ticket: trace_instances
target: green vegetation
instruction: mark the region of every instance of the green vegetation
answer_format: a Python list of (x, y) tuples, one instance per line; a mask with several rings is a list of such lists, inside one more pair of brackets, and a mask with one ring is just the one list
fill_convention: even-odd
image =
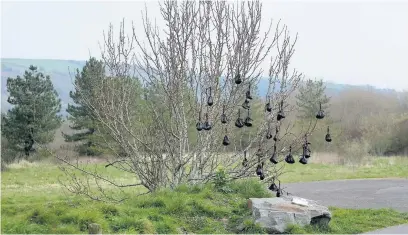
[(327, 112), (327, 110), (329, 107), (330, 98), (325, 94), (326, 87), (322, 80), (314, 80), (309, 79), (300, 85), (298, 93), (296, 96), (296, 102), (299, 109), (299, 113), (300, 113), (299, 117), (304, 118), (310, 119), (314, 119), (316, 115), (317, 110), (319, 110), (321, 103), (321, 108)]
[(67, 118), (72, 122), (71, 128), (74, 130), (82, 130), (82, 132), (71, 134), (73, 135), (64, 134), (65, 140), (69, 142), (75, 142), (80, 141), (83, 143), (77, 147), (77, 151), (82, 155), (98, 155), (102, 152), (98, 150), (92, 138), (95, 131), (95, 120), (92, 115), (91, 111), (86, 104), (93, 96), (95, 85), (96, 84), (101, 82), (105, 75), (105, 69), (102, 61), (99, 61), (94, 58), (90, 58), (86, 63), (81, 72), (78, 69), (75, 77), (75, 89), (69, 94), (74, 104), (68, 104), (67, 112), (71, 115)]
[[(337, 139), (332, 149), (333, 150), (344, 157), (345, 162), (353, 161), (358, 163), (361, 157), (368, 155), (386, 156), (399, 155), (407, 155), (408, 151), (407, 125), (408, 115), (408, 111), (406, 101), (402, 100), (404, 93), (377, 93), (371, 90), (355, 89), (349, 89), (339, 94), (338, 97), (332, 99), (330, 110), (330, 118), (334, 121), (330, 128), (332, 135)], [(324, 131), (318, 135), (323, 135)], [(315, 147), (319, 147), (318, 143)]]
[[(182, 185), (173, 191), (163, 190), (157, 192), (152, 195), (146, 195), (131, 199), (122, 204), (109, 204), (93, 201), (89, 202), (85, 199), (71, 196), (65, 199), (64, 195), (48, 197), (44, 196), (41, 201), (39, 197), (27, 197), (25, 203), (18, 201), (15, 194), (2, 198), (2, 233), (87, 233), (87, 224), (92, 223), (100, 223), (104, 233), (178, 233), (185, 231), (200, 233), (226, 233), (233, 232), (237, 226), (246, 218), (250, 216), (250, 212), (247, 208), (247, 197), (266, 197), (270, 196), (257, 181), (245, 181), (229, 185), (230, 190), (228, 194), (216, 191), (212, 185), (200, 186), (188, 186)], [(260, 228), (250, 223), (246, 228), (247, 232), (258, 232)]]
[[(310, 140), (313, 144), (313, 151), (330, 151), (345, 155), (342, 151), (345, 147), (351, 144), (357, 145), (364, 155), (368, 154), (379, 155), (406, 155), (408, 152), (407, 146), (408, 140), (407, 127), (408, 115), (408, 92), (397, 92), (390, 90), (377, 89), (373, 87), (336, 84), (324, 82), (325, 94), (330, 97), (330, 107), (326, 110), (329, 115), (327, 116), (328, 120), (332, 120), (331, 130), (336, 141), (329, 147), (323, 143), (323, 136), (326, 130), (325, 127), (320, 130), (316, 130)], [(49, 74), (56, 90), (57, 90), (62, 101), (62, 113), (66, 114), (65, 110), (68, 103), (72, 102), (69, 96), (69, 91), (74, 90), (73, 83), (74, 75), (70, 74), (76, 71), (76, 69), (82, 69), (86, 61), (58, 60), (26, 59), (8, 59), (6, 58), (1, 60), (2, 66), (2, 112), (8, 105), (5, 93), (6, 81), (8, 76), (15, 77), (24, 73), (31, 64), (37, 65), (39, 71)], [(264, 97), (267, 89), (266, 80), (262, 80), (258, 90), (260, 97)], [(254, 117), (259, 114), (253, 112)]]
[(326, 180), (350, 179), (371, 178), (408, 178), (408, 157), (371, 157), (366, 164), (355, 166), (331, 164), (308, 164), (306, 167), (300, 164), (286, 165), (285, 168), (286, 173), (281, 177), (282, 182), (302, 182)]
[[(56, 61), (43, 60), (37, 67), (12, 59), (1, 65), (7, 79), (8, 102), (13, 108), (2, 116), (2, 196), (1, 233), (86, 233), (91, 223), (101, 224), (104, 233), (266, 233), (252, 219), (247, 204), (248, 197), (273, 197), (259, 179), (250, 177), (256, 164), (253, 150), (258, 149), (258, 164), (269, 169), (266, 176), (277, 180), (282, 170), (264, 163), (271, 154), (272, 143), (280, 160), (288, 152), (298, 157), (297, 146), (303, 136), (311, 143), (312, 156), (309, 165), (285, 165), (286, 174), (279, 178), (283, 183), (335, 179), (393, 177), (408, 177), (408, 157), (372, 158), (366, 156), (394, 156), (408, 154), (408, 93), (391, 92), (384, 94), (365, 89), (347, 89), (331, 99), (322, 80), (302, 82), (302, 74), (289, 67), (294, 45), (283, 26), (284, 34), (276, 33), (271, 43), (258, 29), (262, 17), (259, 2), (252, 2), (245, 8), (232, 8), (225, 4), (185, 4), (181, 7), (173, 1), (169, 1), (160, 9), (169, 33), (162, 38), (146, 19), (144, 34), (147, 44), (138, 40), (140, 35), (128, 38), (122, 22), (117, 38), (111, 25), (104, 38), (106, 50), (102, 52), (103, 62), (92, 58), (84, 64), (69, 60), (69, 68)], [(408, 215), (391, 210), (351, 210), (333, 208), (333, 222), (326, 228), (291, 226), (287, 233), (356, 233), (408, 222)], [(63, 144), (50, 145), (62, 120), (58, 114), (62, 107), (69, 115), (70, 133), (62, 133), (68, 151), (76, 152), (79, 161), (85, 155), (101, 155), (92, 163), (75, 162), (73, 156), (57, 150), (65, 150)], [(267, 78), (259, 79), (263, 72), (258, 62), (269, 58), (273, 59)], [(318, 152), (329, 152), (335, 155), (337, 165), (327, 164), (327, 157), (319, 163)], [(317, 126), (312, 123), (320, 104), (327, 116)], [(252, 128), (237, 129), (233, 126), (239, 109), (238, 127), (242, 117), (246, 118), (245, 125)], [(231, 152), (241, 155), (244, 148), (249, 165), (240, 166), (241, 156), (230, 157)], [(66, 76), (68, 69), (77, 69), (73, 90), (70, 76)], [(208, 20), (211, 12), (222, 12), (224, 19)], [(334, 142), (326, 143), (324, 137), (329, 125)], [(233, 56), (223, 52), (223, 48), (231, 49), (229, 39), (234, 39)], [(52, 155), (66, 164), (44, 163)], [(221, 146), (221, 140), (226, 134), (231, 141), (229, 147)], [(235, 109), (242, 104), (245, 95), (252, 106)], [(117, 204), (110, 204), (101, 200), (117, 200), (128, 199)], [(221, 106), (229, 121), (220, 121)], [(258, 96), (254, 85), (259, 82), (263, 93)], [(266, 93), (270, 99), (266, 109), (263, 98)], [(272, 130), (276, 131), (274, 141), (263, 141), (272, 137)], [(17, 163), (23, 151), (26, 156), (24, 161)], [(49, 69), (53, 80), (44, 73)], [(54, 84), (65, 84), (54, 90)], [(278, 56), (273, 55), (275, 43)], [(275, 118), (278, 113), (285, 121)], [(205, 131), (199, 133), (203, 122)], [(228, 178), (238, 179), (229, 183)], [(198, 25), (194, 22), (207, 22)]]
[[(64, 176), (57, 166), (51, 163), (30, 162), (24, 161), (17, 164), (11, 164), (9, 170), (2, 173), (2, 233), (87, 233), (87, 224), (95, 222), (102, 225), (103, 233), (180, 233), (184, 231), (192, 233), (260, 233), (264, 231), (250, 219), (250, 212), (247, 208), (247, 198), (254, 197), (272, 197), (257, 180), (238, 181), (233, 183), (225, 182), (223, 173), (220, 171), (213, 185), (197, 186), (190, 186), (182, 185), (173, 191), (167, 190), (161, 190), (151, 195), (133, 197), (121, 204), (110, 204), (94, 201), (90, 201), (85, 198), (66, 193), (59, 182)], [(282, 182), (293, 182), (318, 180), (381, 177), (408, 177), (408, 160), (404, 158), (375, 158), (367, 165), (353, 168), (342, 166), (326, 164), (313, 164), (303, 167), (298, 164), (290, 165), (284, 169), (289, 172), (282, 177)], [(333, 218), (328, 229), (290, 227), (289, 232), (294, 233), (358, 233), (408, 222), (408, 215), (390, 210), (353, 210), (332, 208)], [(128, 184), (133, 179), (129, 173), (124, 173), (114, 168), (106, 168), (111, 177)], [(129, 196), (136, 193), (141, 189), (133, 188), (126, 191)], [(88, 167), (96, 167), (104, 168), (102, 164), (95, 164)], [(237, 232), (237, 227), (245, 230)]]
[(333, 218), (329, 224), (329, 228), (317, 228), (310, 226), (306, 226), (302, 228), (298, 226), (292, 226), (286, 231), (293, 234), (357, 234), (375, 230), (400, 224), (408, 223), (408, 213), (400, 213), (390, 209), (361, 209), (357, 210), (351, 209), (343, 209), (330, 207), (329, 209), (332, 213)]
[(2, 116), (2, 134), (7, 140), (8, 148), (13, 150), (17, 153), (25, 153), (26, 158), (35, 150), (33, 146), (39, 146), (35, 144), (46, 144), (53, 141), (56, 129), (60, 127), (61, 123), (61, 118), (57, 113), (61, 110), (61, 105), (60, 101), (49, 76), (46, 76), (42, 73), (37, 71), (37, 67), (31, 65), (25, 73), (23, 77), (7, 78), (7, 89), (9, 96), (7, 100), (14, 107)]

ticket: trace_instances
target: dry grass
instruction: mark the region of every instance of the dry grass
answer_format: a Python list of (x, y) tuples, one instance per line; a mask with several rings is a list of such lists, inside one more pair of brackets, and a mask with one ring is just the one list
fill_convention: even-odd
[(310, 163), (319, 164), (338, 164), (340, 160), (340, 156), (336, 153), (322, 152), (318, 153), (314, 153), (312, 158), (310, 158)]
[(7, 166), (9, 170), (10, 169), (18, 169), (29, 168), (38, 167), (42, 166), (43, 167), (45, 166), (45, 162), (32, 162), (25, 160), (20, 160), (22, 161), (12, 163)]

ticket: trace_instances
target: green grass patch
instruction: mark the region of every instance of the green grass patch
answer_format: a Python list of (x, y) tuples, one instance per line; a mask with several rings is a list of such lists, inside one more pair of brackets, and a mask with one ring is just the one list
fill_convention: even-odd
[(54, 197), (33, 203), (27, 203), (23, 204), (9, 199), (2, 202), (2, 233), (24, 234), (29, 233), (88, 233), (88, 224), (93, 223), (101, 224), (104, 233), (177, 233), (185, 231), (192, 233), (231, 233), (243, 219), (251, 215), (247, 207), (247, 198), (271, 196), (258, 181), (251, 180), (231, 183), (227, 185), (231, 190), (230, 194), (217, 191), (212, 185), (198, 186), (181, 186), (174, 191), (164, 190), (152, 194), (132, 198), (121, 204), (110, 204), (87, 200), (79, 197)]
[[(258, 179), (241, 181), (224, 185), (221, 179), (216, 188), (212, 185), (180, 186), (173, 191), (163, 190), (147, 196), (133, 197), (121, 204), (110, 204), (93, 201), (70, 194), (64, 194), (63, 187), (59, 184), (58, 179), (64, 179), (63, 173), (54, 164), (33, 163), (35, 164), (16, 164), (11, 166), (9, 170), (2, 172), (1, 233), (23, 234), (27, 233), (48, 234), (68, 233), (66, 234), (87, 233), (88, 223), (100, 223), (104, 233), (158, 233), (162, 234), (187, 232), (192, 233), (263, 233), (264, 231), (250, 219), (251, 215), (247, 207), (247, 199), (251, 197), (272, 197)], [(309, 164), (305, 166), (299, 164), (287, 165), (285, 174), (281, 178), (283, 183), (292, 182), (337, 179), (394, 177), (408, 177), (408, 160), (401, 158), (375, 158), (369, 165), (353, 168), (343, 166), (316, 164)], [(299, 228), (295, 226), (290, 228), (289, 232), (296, 233), (359, 233), (398, 224), (407, 223), (407, 215), (390, 210), (351, 210), (332, 208), (333, 218), (328, 228), (321, 230), (311, 227)], [(133, 175), (118, 171), (114, 168), (106, 168), (102, 165), (91, 165), (88, 167), (97, 167), (111, 178), (122, 183), (132, 183), (136, 180)], [(129, 189), (128, 193), (134, 193), (141, 189)]]
[(311, 226), (300, 227), (298, 226), (290, 226), (287, 231), (288, 233), (297, 234), (358, 234), (396, 225), (408, 223), (408, 213), (401, 213), (391, 209), (343, 209), (331, 207), (329, 208), (332, 213), (332, 219), (327, 228), (318, 228)]
[(281, 181), (285, 183), (294, 182), (303, 182), (327, 180), (348, 179), (375, 178), (408, 178), (408, 157), (372, 157), (369, 164), (358, 166), (349, 166), (330, 164), (310, 164), (306, 165), (296, 164), (286, 164), (285, 169), (286, 173), (281, 176)]

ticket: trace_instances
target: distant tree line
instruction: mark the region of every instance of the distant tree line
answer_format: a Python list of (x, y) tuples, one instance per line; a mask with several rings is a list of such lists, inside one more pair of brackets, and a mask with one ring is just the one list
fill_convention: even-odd
[[(332, 129), (338, 141), (336, 145), (322, 148), (322, 141), (319, 137), (327, 130), (323, 128), (318, 130), (311, 138), (315, 145), (315, 151), (332, 151), (340, 153), (351, 144), (356, 144), (362, 148), (361, 154), (374, 155), (408, 155), (408, 92), (382, 93), (372, 90), (366, 90), (362, 88), (351, 88), (343, 91), (333, 97), (327, 97), (323, 80), (313, 80), (309, 79), (301, 83), (292, 102), (298, 105), (297, 116), (304, 118), (313, 118), (319, 102), (327, 112), (328, 116), (326, 123), (332, 125)], [(37, 70), (36, 66), (30, 66), (22, 77), (11, 78), (7, 80), (8, 101), (13, 107), (6, 113), (2, 113), (2, 166), (18, 159), (26, 159), (37, 152), (39, 146), (53, 142), (55, 131), (61, 126), (62, 118), (59, 114), (61, 102), (50, 78)], [(69, 114), (68, 120), (72, 130), (77, 131), (73, 134), (62, 133), (66, 142), (80, 142), (76, 149), (79, 155), (98, 156), (104, 153), (112, 154), (112, 146), (107, 147), (106, 143), (109, 139), (105, 134), (96, 132), (102, 128), (97, 128), (98, 122), (85, 102), (102, 90), (93, 84), (104, 83), (109, 79), (105, 74), (103, 62), (91, 57), (82, 69), (75, 72), (75, 89), (69, 93), (72, 101), (66, 110)], [(135, 80), (136, 99), (139, 99), (137, 108), (140, 119), (147, 110), (143, 105), (143, 96), (152, 92), (142, 88), (141, 84)], [(263, 110), (261, 103), (257, 104), (256, 97), (253, 112), (254, 119), (262, 114)], [(193, 141), (196, 135), (195, 129), (191, 128), (188, 133)], [(247, 132), (243, 141), (256, 133)], [(231, 146), (224, 151), (234, 151)], [(192, 123), (196, 117), (192, 117)]]

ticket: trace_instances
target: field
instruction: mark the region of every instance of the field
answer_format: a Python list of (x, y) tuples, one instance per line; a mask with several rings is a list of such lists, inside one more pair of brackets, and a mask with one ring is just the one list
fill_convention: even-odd
[[(59, 179), (63, 179), (64, 175), (55, 164), (48, 162), (20, 162), (9, 166), (8, 171), (2, 172), (2, 202), (1, 233), (87, 233), (87, 224), (94, 222), (101, 224), (104, 233), (181, 233), (186, 231), (190, 233), (258, 233), (263, 231), (250, 220), (250, 211), (246, 209), (247, 197), (267, 197), (271, 196), (257, 180), (235, 182), (228, 185), (228, 193), (217, 190), (213, 185), (195, 186), (182, 186), (174, 191), (162, 191), (154, 194), (137, 197), (133, 197), (121, 204), (110, 204), (92, 201), (82, 197), (71, 195), (59, 184)], [(299, 164), (289, 165), (285, 168), (286, 173), (281, 178), (282, 182), (294, 182), (339, 179), (398, 177), (408, 179), (408, 158), (399, 157), (377, 158), (369, 158), (364, 165), (352, 167), (318, 162), (330, 158), (324, 155), (320, 155), (315, 162), (305, 166)], [(359, 233), (389, 226), (408, 222), (408, 215), (387, 209), (379, 210), (352, 210), (336, 208), (331, 208), (334, 216), (329, 228), (322, 229), (290, 227), (288, 233)], [(117, 180), (131, 182), (133, 176), (107, 168), (108, 173)], [(130, 195), (140, 191), (135, 188), (125, 192)], [(243, 229), (242, 231), (235, 230), (240, 224)], [(97, 167), (102, 166), (94, 163)], [(355, 222), (350, 225), (350, 221)]]

